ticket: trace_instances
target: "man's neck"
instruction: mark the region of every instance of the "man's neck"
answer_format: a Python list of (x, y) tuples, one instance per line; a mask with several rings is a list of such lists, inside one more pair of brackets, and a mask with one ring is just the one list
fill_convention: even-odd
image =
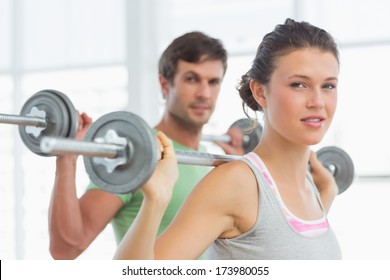
[(155, 128), (167, 135), (171, 139), (180, 144), (198, 151), (199, 143), (201, 138), (202, 128), (200, 127), (189, 126), (185, 126), (173, 121), (170, 121), (165, 118), (163, 118), (160, 122)]

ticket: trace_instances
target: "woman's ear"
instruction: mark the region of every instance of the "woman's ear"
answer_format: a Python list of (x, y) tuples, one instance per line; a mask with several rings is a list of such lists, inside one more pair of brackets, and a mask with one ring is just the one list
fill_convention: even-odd
[(251, 80), (250, 83), (250, 88), (252, 92), (253, 97), (256, 101), (262, 108), (266, 108), (267, 107), (266, 96), (266, 86), (254, 80)]
[(159, 79), (160, 85), (164, 99), (167, 99), (167, 95), (168, 95), (170, 90), (170, 86), (169, 82), (164, 76), (160, 75), (159, 74)]

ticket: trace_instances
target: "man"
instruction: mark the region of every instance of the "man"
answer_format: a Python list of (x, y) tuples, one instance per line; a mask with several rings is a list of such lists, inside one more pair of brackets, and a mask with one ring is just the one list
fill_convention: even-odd
[[(159, 80), (163, 95), (166, 101), (164, 114), (155, 129), (163, 132), (173, 140), (175, 149), (186, 150), (205, 151), (200, 145), (201, 134), (203, 126), (208, 122), (214, 110), (220, 90), (221, 84), (227, 68), (227, 53), (221, 42), (200, 32), (191, 32), (176, 38), (163, 53), (159, 62)], [(75, 181), (77, 156), (71, 155), (57, 156), (57, 167), (54, 187), (49, 212), (50, 251), (54, 259), (73, 259), (79, 256), (92, 242), (103, 229), (111, 222), (114, 230), (117, 243), (119, 243), (135, 218), (141, 204), (143, 197), (140, 191), (122, 195), (112, 194), (101, 190), (91, 183), (81, 198), (77, 198)], [(184, 200), (195, 185), (211, 169), (208, 167), (181, 165), (179, 169), (179, 179), (175, 187), (172, 201), (165, 213), (159, 232), (163, 231), (169, 224)], [(237, 136), (236, 131), (231, 131), (232, 143), (224, 143), (220, 145), (227, 154), (243, 154), (242, 147), (242, 136)], [(80, 127), (76, 138), (82, 139), (92, 120), (85, 114), (80, 114)]]

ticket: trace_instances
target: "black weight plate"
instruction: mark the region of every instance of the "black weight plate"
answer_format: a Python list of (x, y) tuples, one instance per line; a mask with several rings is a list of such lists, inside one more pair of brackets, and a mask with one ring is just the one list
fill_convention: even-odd
[(39, 110), (46, 112), (46, 120), (47, 126), (38, 137), (36, 137), (26, 132), (26, 126), (19, 126), (19, 133), (22, 140), (27, 147), (33, 152), (42, 156), (51, 156), (40, 151), (40, 141), (43, 136), (58, 137), (68, 137), (70, 128), (70, 118), (68, 106), (58, 94), (57, 92), (49, 90), (43, 90), (36, 93), (27, 100), (23, 106), (20, 113), (21, 116), (25, 116), (30, 113), (32, 108), (35, 107)]
[(334, 174), (333, 174), (339, 189), (339, 194), (343, 193), (343, 192), (349, 188), (353, 181), (355, 176), (354, 171), (354, 166), (353, 162), (351, 158), (345, 151), (340, 148), (333, 146), (329, 146), (320, 149), (317, 153), (317, 157), (322, 164), (326, 167), (332, 165), (335, 167)]
[(255, 124), (255, 122), (257, 121), (246, 118), (242, 118), (234, 122), (230, 127), (239, 127), (244, 135), (246, 135), (249, 137), (249, 141), (243, 143), (243, 148), (245, 153), (248, 153), (254, 150), (254, 149), (258, 144), (260, 140), (262, 133), (262, 127), (260, 123)]
[(154, 171), (159, 158), (157, 142), (154, 132), (152, 130), (143, 119), (132, 113), (123, 111), (119, 111), (106, 114), (94, 121), (86, 134), (85, 141), (93, 141), (98, 138), (104, 138), (108, 130), (114, 130), (119, 137), (125, 138), (132, 143), (132, 155), (128, 162), (115, 168), (113, 172), (109, 173), (103, 165), (95, 163), (92, 157), (84, 156), (84, 164), (91, 180), (95, 185), (104, 190), (111, 193), (127, 193), (135, 191), (145, 183)]

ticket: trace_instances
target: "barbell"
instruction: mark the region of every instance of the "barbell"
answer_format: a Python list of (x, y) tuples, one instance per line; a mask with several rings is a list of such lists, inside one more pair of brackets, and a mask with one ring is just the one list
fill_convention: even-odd
[[(256, 120), (247, 118), (242, 118), (234, 122), (229, 128), (238, 127), (243, 135), (243, 141), (242, 146), (244, 153), (248, 153), (252, 151), (256, 147), (260, 140), (262, 132), (262, 126)], [(201, 139), (202, 141), (219, 142), (224, 142), (228, 143), (232, 141), (231, 136), (227, 134), (220, 135), (202, 134)]]
[[(66, 95), (58, 91), (49, 89), (40, 91), (35, 94), (26, 101), (19, 115), (0, 114), (0, 123), (14, 124), (19, 125), (19, 132), (22, 140), (27, 147), (36, 154), (43, 155), (39, 149), (40, 139), (44, 136), (72, 138), (76, 134), (78, 125), (78, 115), (72, 103)], [(255, 120), (243, 118), (234, 122), (230, 127), (238, 127), (244, 135), (242, 147), (245, 153), (252, 151), (256, 146), (260, 139), (262, 131), (261, 125), (255, 122)], [(202, 135), (202, 141), (220, 142), (231, 142), (231, 137), (227, 134), (222, 135)]]
[(42, 137), (74, 137), (78, 128), (78, 114), (69, 98), (61, 92), (53, 90), (47, 89), (38, 92), (31, 96), (23, 105), (19, 115), (0, 114), (0, 123), (19, 125), (19, 133), (22, 140), (27, 147), (33, 152), (42, 156), (50, 156), (50, 154), (42, 153), (40, 148), (40, 144)]
[[(85, 168), (92, 182), (105, 191), (113, 193), (127, 193), (136, 191), (145, 183), (152, 174), (161, 155), (159, 151), (154, 132), (142, 118), (130, 112), (120, 111), (106, 114), (95, 121), (90, 127), (85, 136), (85, 140), (75, 140), (52, 137), (43, 137), (40, 145), (42, 153), (54, 155), (69, 154), (83, 155)], [(351, 184), (354, 177), (354, 165), (347, 153), (336, 147), (325, 147), (318, 152), (318, 158), (334, 175), (340, 193), (344, 192)], [(209, 166), (215, 166), (241, 158), (241, 156), (229, 155), (220, 155), (198, 152), (175, 150), (176, 157), (179, 164), (185, 164)]]

